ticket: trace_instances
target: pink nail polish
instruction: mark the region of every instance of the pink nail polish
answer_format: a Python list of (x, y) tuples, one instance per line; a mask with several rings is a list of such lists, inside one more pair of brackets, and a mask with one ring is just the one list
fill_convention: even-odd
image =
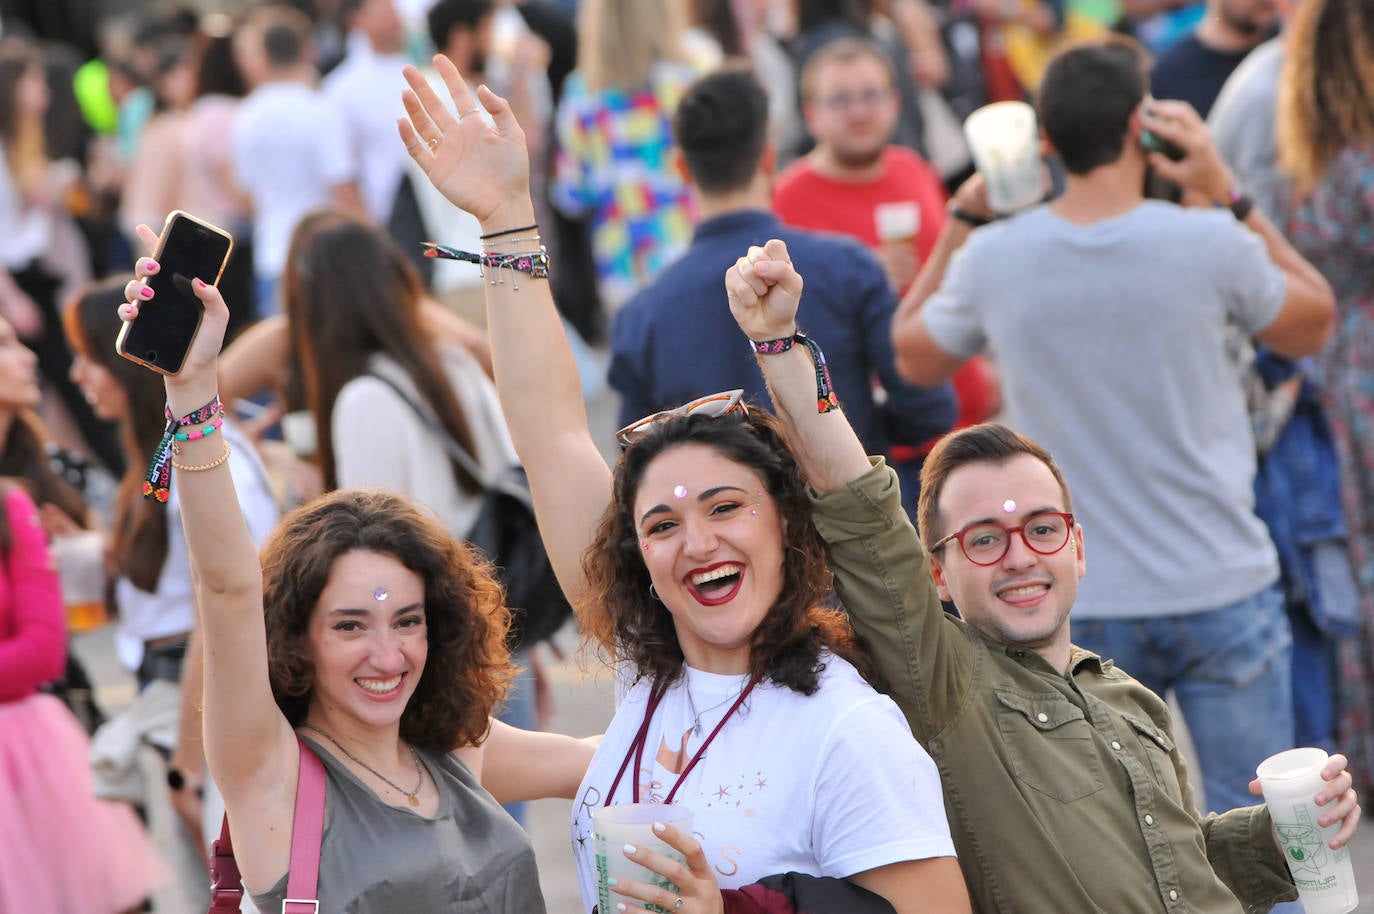
[(147, 272), (151, 274), (159, 271), (159, 265), (154, 261), (149, 261), (147, 267)]
[(194, 281), (195, 287), (198, 289), (202, 289), (206, 288), (206, 285), (201, 279), (197, 278)]
[(139, 291), (139, 296), (144, 299), (149, 299), (153, 297), (154, 293), (152, 289), (145, 286)]

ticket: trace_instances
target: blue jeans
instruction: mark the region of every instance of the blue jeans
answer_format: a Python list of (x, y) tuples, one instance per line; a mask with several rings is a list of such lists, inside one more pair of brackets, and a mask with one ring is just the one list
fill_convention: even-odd
[(1161, 696), (1173, 688), (1184, 715), (1200, 764), (1206, 810), (1221, 811), (1262, 802), (1247, 791), (1258, 763), (1271, 755), (1293, 747), (1292, 637), (1280, 590), (1276, 584), (1238, 602), (1212, 610), (1167, 617), (1074, 621), (1071, 629), (1074, 643), (1115, 661), (1125, 671)]
[[(534, 730), (536, 723), (534, 672), (524, 651), (512, 655), (512, 662), (522, 668), (520, 673), (512, 682), (506, 697), (497, 713), (498, 719), (512, 726), (527, 730)], [(521, 825), (525, 826), (526, 802), (503, 804), (506, 811)]]

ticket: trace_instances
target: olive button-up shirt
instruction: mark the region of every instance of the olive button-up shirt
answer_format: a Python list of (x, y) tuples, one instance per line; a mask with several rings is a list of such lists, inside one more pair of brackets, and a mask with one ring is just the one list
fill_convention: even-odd
[(1110, 662), (1074, 646), (1067, 671), (1056, 671), (1035, 651), (990, 641), (969, 625), (944, 613), (930, 577), (928, 556), (901, 507), (895, 474), (877, 458), (873, 469), (845, 487), (812, 497), (816, 525), (827, 542), (837, 591), (915, 734), (940, 767), (951, 829), (975, 909), (982, 914), (1236, 914), (1267, 911), (1277, 902), (1297, 898), (1263, 805), (1200, 817), (1164, 701)]

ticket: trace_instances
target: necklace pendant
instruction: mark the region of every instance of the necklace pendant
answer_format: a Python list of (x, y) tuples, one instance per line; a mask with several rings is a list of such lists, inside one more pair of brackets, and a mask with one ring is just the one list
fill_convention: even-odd
[(408, 797), (409, 805), (412, 807), (419, 807), (419, 800), (417, 795), (412, 795)]

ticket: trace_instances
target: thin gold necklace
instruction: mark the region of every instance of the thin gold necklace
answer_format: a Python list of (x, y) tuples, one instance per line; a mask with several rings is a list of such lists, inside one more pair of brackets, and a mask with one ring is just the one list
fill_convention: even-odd
[(313, 731), (325, 737), (349, 758), (369, 771), (392, 788), (406, 797), (411, 807), (419, 807), (418, 795), (423, 786), (424, 779), (422, 766), (416, 750), (411, 744), (406, 744), (412, 756), (418, 778), (417, 787), (412, 791), (408, 791), (398, 785), (364, 761), (358, 758), (328, 733), (315, 726), (308, 724), (303, 724), (305, 728)]

